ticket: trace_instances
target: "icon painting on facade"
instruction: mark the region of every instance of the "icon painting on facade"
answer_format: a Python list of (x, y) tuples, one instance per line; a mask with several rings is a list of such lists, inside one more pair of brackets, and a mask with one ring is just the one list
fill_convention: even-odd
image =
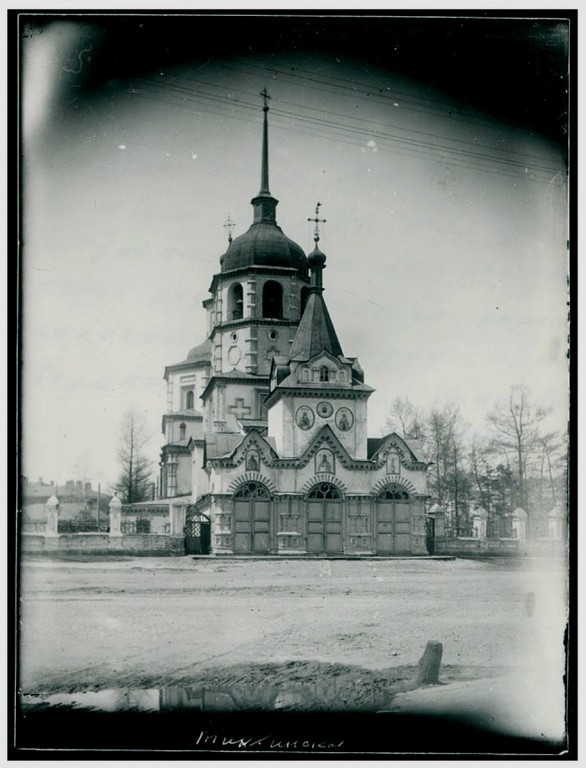
[(260, 465), (260, 457), (258, 451), (253, 449), (248, 451), (246, 455), (245, 462), (245, 469), (248, 471), (259, 471)]
[(307, 406), (302, 406), (297, 409), (296, 416), (296, 422), (299, 428), (306, 430), (310, 429), (314, 423), (314, 414), (311, 408)]
[(335, 422), (337, 427), (340, 431), (346, 431), (350, 430), (353, 424), (354, 418), (352, 412), (348, 408), (343, 407), (338, 409)]
[(332, 405), (328, 402), (321, 402), (317, 405), (316, 410), (318, 415), (323, 418), (327, 418), (331, 416), (333, 411)]
[(334, 461), (334, 457), (331, 451), (327, 449), (322, 449), (316, 454), (315, 461), (315, 469), (316, 473), (334, 473), (335, 464)]
[(400, 460), (398, 454), (394, 452), (390, 452), (387, 457), (387, 474), (400, 474)]

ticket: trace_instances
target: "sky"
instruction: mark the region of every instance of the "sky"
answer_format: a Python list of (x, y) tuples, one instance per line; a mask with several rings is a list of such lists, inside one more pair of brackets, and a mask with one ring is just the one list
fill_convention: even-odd
[[(144, 414), (152, 437), (148, 451), (156, 468), (161, 444), (161, 417), (165, 407), (164, 366), (183, 360), (188, 350), (205, 338), (205, 313), (201, 306), (227, 245), (226, 217), (235, 221), (234, 237), (252, 224), (251, 198), (259, 191), (262, 124), (261, 89), (269, 89), (270, 189), (279, 202), (276, 221), (307, 252), (313, 247), (311, 217), (319, 200), (324, 219), (319, 247), (327, 254), (324, 295), (345, 355), (359, 357), (367, 383), (377, 390), (369, 400), (369, 435), (380, 436), (393, 399), (402, 395), (425, 409), (455, 401), (471, 430), (484, 431), (486, 413), (517, 384), (528, 385), (535, 403), (553, 409), (547, 427), (564, 430), (567, 420), (567, 179), (559, 105), (565, 102), (565, 73), (555, 64), (564, 45), (564, 28), (546, 23), (490, 22), (486, 32), (412, 18), (360, 29), (356, 19), (323, 22), (316, 16), (284, 27), (280, 20), (224, 19), (217, 26), (199, 17), (181, 18), (181, 35), (166, 17), (121, 21), (92, 16), (77, 20), (32, 18), (22, 31), (22, 217), (20, 274), (22, 285), (22, 472), (32, 480), (88, 479), (107, 487), (116, 480), (120, 421), (130, 407)], [(243, 33), (235, 44), (226, 24)]]

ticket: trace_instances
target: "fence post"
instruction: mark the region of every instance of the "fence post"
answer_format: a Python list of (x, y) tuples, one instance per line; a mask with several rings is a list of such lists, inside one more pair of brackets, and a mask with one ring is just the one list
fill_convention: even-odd
[(109, 537), (117, 537), (122, 536), (121, 527), (121, 511), (122, 503), (116, 494), (112, 498), (109, 504), (110, 516), (110, 526)]
[(58, 537), (58, 523), (59, 501), (57, 497), (54, 495), (47, 500), (45, 507), (46, 515), (45, 537)]
[(443, 650), (443, 646), (441, 642), (435, 641), (428, 641), (424, 652), (418, 663), (416, 675), (416, 682), (421, 685), (436, 684), (438, 683), (439, 674)]

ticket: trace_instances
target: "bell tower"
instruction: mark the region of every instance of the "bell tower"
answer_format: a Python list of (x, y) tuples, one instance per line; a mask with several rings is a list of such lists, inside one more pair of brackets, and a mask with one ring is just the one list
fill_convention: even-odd
[(263, 401), (268, 391), (268, 378), (273, 357), (289, 354), (298, 327), (309, 286), (307, 258), (300, 246), (286, 236), (276, 222), (277, 199), (270, 193), (269, 168), (268, 92), (264, 88), (261, 93), (263, 108), (260, 190), (251, 201), (253, 212), (252, 224), (244, 234), (233, 239), (231, 219), (225, 226), (228, 230), (228, 248), (220, 259), (220, 271), (213, 276), (210, 291), (211, 297), (203, 303), (208, 312), (209, 336), (212, 348), (210, 380), (203, 395), (208, 431), (240, 432), (244, 422), (255, 423), (266, 419)]

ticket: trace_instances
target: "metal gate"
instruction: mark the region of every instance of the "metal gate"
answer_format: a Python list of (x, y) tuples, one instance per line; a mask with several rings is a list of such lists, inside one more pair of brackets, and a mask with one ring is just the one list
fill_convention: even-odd
[(186, 517), (184, 529), (184, 546), (186, 555), (197, 554), (210, 554), (211, 529), (210, 519), (205, 515), (201, 513), (188, 513)]

